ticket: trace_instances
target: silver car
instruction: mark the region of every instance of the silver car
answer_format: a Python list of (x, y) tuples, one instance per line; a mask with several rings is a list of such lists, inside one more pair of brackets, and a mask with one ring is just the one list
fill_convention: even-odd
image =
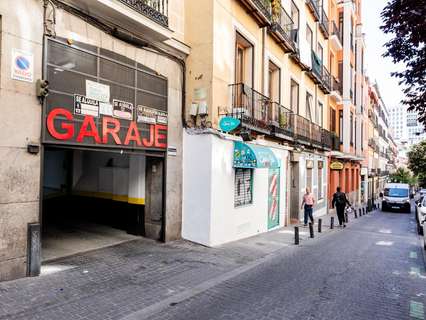
[(416, 207), (416, 216), (417, 228), (418, 234), (423, 235), (423, 245), (425, 250), (426, 248), (426, 197), (422, 197), (420, 200), (416, 201), (417, 206)]

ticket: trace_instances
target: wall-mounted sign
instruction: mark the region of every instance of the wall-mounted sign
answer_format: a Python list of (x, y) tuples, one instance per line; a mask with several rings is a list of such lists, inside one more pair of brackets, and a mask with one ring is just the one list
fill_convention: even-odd
[(11, 78), (15, 80), (23, 81), (28, 82), (33, 82), (34, 72), (34, 57), (32, 53), (17, 49), (12, 49), (11, 74)]
[(81, 115), (90, 115), (96, 117), (100, 116), (99, 115), (99, 101), (85, 97), (85, 96), (75, 94), (74, 97), (74, 114)]
[(163, 149), (167, 148), (167, 126), (159, 124), (152, 124), (147, 127), (144, 123), (138, 127), (137, 121), (132, 121), (124, 123), (118, 119), (106, 116), (96, 119), (91, 115), (86, 115), (82, 118), (78, 115), (73, 115), (70, 110), (63, 108), (54, 108), (47, 113), (46, 122), (46, 129), (43, 139), (45, 142), (67, 144), (78, 144), (108, 146), (115, 146), (146, 149), (150, 148)]
[(224, 117), (220, 120), (219, 125), (220, 129), (226, 132), (229, 132), (237, 128), (240, 124), (240, 121), (241, 120), (230, 117)]
[(363, 167), (362, 169), (361, 167), (360, 174), (361, 175), (367, 175), (368, 173), (368, 168)]
[(306, 163), (306, 168), (309, 169), (313, 169), (314, 167), (314, 161), (312, 160), (307, 160)]
[(169, 146), (167, 149), (167, 152), (168, 156), (176, 156), (177, 154), (177, 148), (173, 146)]
[(241, 142), (234, 142), (234, 168), (280, 168), (280, 162), (275, 156), (271, 149), (267, 147), (252, 144), (248, 144)]
[(336, 161), (334, 161), (330, 163), (330, 169), (333, 170), (343, 170), (344, 168), (344, 164), (342, 162)]
[(96, 82), (86, 79), (86, 97), (89, 98), (103, 102), (109, 103), (110, 99), (110, 87), (107, 85)]
[(113, 116), (120, 119), (131, 120), (133, 120), (133, 104), (128, 102), (118, 100), (114, 99), (113, 102)]
[(137, 115), (136, 120), (138, 123), (163, 124), (167, 124), (168, 122), (168, 113), (164, 111), (144, 106), (139, 105), (138, 107), (137, 105)]

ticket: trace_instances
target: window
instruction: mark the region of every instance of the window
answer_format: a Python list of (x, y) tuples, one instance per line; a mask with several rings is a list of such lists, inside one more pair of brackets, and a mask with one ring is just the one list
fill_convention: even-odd
[(364, 125), (362, 121), (361, 123), (361, 148), (362, 152), (364, 148)]
[(341, 109), (339, 112), (339, 133), (340, 143), (343, 143), (343, 112)]
[(313, 49), (313, 34), (312, 29), (308, 26), (310, 25), (306, 25), (306, 40), (309, 45), (310, 45), (310, 46), (311, 51), (310, 49), (311, 53)]
[(334, 109), (330, 108), (330, 131), (332, 132), (336, 132), (336, 111)]
[(252, 196), (253, 174), (253, 170), (251, 169), (236, 168), (235, 171), (234, 199), (234, 206), (236, 207), (252, 203)]
[(341, 85), (343, 85), (343, 62), (339, 62), (338, 67), (338, 78)]
[(322, 128), (323, 126), (323, 103), (319, 102), (318, 103), (318, 109), (317, 118), (317, 122)]
[(357, 120), (355, 117), (354, 124), (354, 131), (355, 135), (354, 133), (355, 146), (357, 146), (357, 130), (358, 132), (357, 127)]
[(324, 195), (323, 194), (323, 161), (318, 161), (318, 199), (322, 199)]
[(271, 99), (271, 100), (276, 102), (280, 102), (280, 70), (275, 64), (270, 61), (269, 60), (268, 81), (268, 95)]
[(244, 83), (253, 87), (253, 67), (254, 63), (253, 58), (253, 45), (247, 40), (237, 32), (236, 36), (235, 59), (235, 83)]
[(311, 121), (313, 120), (312, 117), (312, 106), (313, 100), (312, 95), (307, 92), (306, 93), (306, 108), (305, 113), (307, 118)]
[(299, 10), (292, 0), (291, 7), (291, 16), (293, 23), (293, 29), (298, 30), (299, 28)]
[(322, 66), (323, 65), (325, 64), (323, 60), (324, 58), (324, 51), (322, 46), (318, 43), (317, 48), (318, 57), (320, 58)]
[(344, 25), (343, 12), (340, 12), (339, 15), (339, 27), (341, 39), (340, 38), (342, 45), (343, 43), (343, 39), (344, 29)]
[(331, 76), (332, 75), (334, 75), (334, 61), (335, 57), (334, 57), (333, 53), (330, 53), (330, 57), (329, 58), (330, 62), (329, 67)]
[(350, 116), (350, 144), (353, 145), (354, 132), (353, 127), (354, 122), (352, 121), (354, 121), (353, 117), (353, 113), (351, 111)]
[(299, 85), (293, 80), (291, 80), (291, 84), (290, 101), (291, 108), (294, 114), (299, 114)]

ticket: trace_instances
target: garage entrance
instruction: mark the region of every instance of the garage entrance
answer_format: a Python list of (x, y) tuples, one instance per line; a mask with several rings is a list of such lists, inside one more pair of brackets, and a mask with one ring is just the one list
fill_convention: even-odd
[(51, 146), (46, 146), (44, 153), (43, 193), (42, 220), (42, 259), (45, 261), (136, 239), (142, 236), (146, 236), (158, 240), (163, 240), (163, 159), (161, 154), (153, 156), (139, 153), (127, 153), (108, 150), (103, 151), (66, 148)]

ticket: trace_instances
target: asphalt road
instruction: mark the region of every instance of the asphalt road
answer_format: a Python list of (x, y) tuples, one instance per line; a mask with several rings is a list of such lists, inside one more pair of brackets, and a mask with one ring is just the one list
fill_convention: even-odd
[[(285, 251), (250, 270), (181, 302), (173, 303), (155, 315), (150, 315), (149, 319), (156, 320), (171, 319), (175, 320), (226, 319), (281, 319), (319, 319), (330, 320), (334, 319), (351, 320), (385, 319), (389, 320), (416, 319), (424, 319), (426, 303), (426, 279), (422, 248), (415, 231), (414, 215), (383, 212), (378, 212), (373, 215), (367, 215), (340, 232), (331, 233), (317, 241), (307, 242), (295, 251)], [(143, 319), (135, 314), (133, 319)]]

